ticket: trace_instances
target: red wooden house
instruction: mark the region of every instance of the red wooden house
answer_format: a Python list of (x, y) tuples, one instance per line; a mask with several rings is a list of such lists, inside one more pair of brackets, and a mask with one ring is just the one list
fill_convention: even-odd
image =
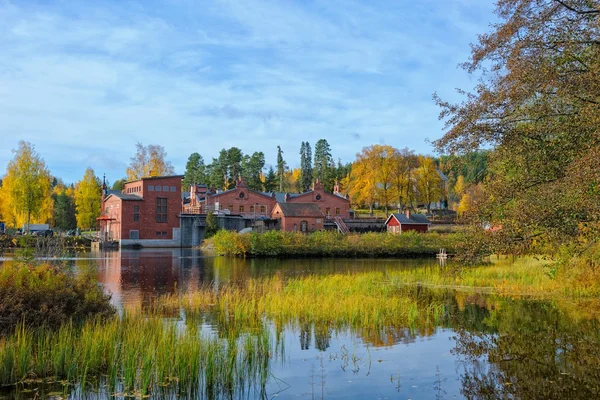
[(427, 232), (431, 224), (425, 215), (419, 214), (412, 214), (408, 209), (404, 214), (398, 213), (391, 214), (386, 221), (385, 224), (387, 228), (387, 232), (397, 234), (408, 231)]

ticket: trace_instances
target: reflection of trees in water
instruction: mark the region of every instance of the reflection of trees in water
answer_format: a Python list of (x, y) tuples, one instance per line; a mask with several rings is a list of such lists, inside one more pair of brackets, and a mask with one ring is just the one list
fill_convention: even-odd
[(494, 334), (463, 330), (458, 334), (455, 352), (464, 359), (463, 394), (469, 398), (582, 399), (600, 398), (600, 334), (598, 321), (574, 321), (549, 302), (506, 300), (500, 309), (493, 311), (486, 322), (498, 332)]

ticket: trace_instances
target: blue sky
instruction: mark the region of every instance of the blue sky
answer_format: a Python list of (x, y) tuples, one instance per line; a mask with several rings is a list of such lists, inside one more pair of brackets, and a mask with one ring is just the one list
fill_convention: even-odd
[(197, 150), (209, 163), (221, 148), (239, 147), (246, 153), (264, 151), (268, 165), (275, 162), (277, 144), (282, 146), (287, 163), (294, 168), (299, 165), (300, 141), (328, 139), (335, 158), (351, 162), (362, 147), (378, 143), (413, 149), (419, 153), (433, 153), (428, 141), (441, 137), (443, 125), (438, 119), (439, 109), (432, 101), (434, 91), (449, 100), (460, 100), (454, 88), (472, 88), (476, 79), (456, 66), (469, 58), (470, 46), (494, 19), (492, 1), (471, 0), (367, 1), (343, 0), (301, 1), (224, 0), (122, 1), (0, 1), (0, 175), (6, 167), (20, 139), (33, 143), (53, 174), (68, 183), (79, 180), (88, 166), (112, 182), (125, 175), (125, 170), (137, 142), (163, 145), (177, 173), (183, 173), (188, 155)]

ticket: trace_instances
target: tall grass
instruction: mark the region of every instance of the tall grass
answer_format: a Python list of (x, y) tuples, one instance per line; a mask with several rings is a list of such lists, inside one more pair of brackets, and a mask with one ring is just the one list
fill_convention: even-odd
[(13, 335), (0, 337), (0, 385), (10, 385), (25, 382), (29, 379), (47, 378), (53, 380), (62, 380), (85, 387), (107, 386), (109, 394), (142, 397), (160, 392), (185, 397), (218, 397), (224, 394), (233, 397), (241, 390), (262, 390), (266, 382), (271, 354), (271, 338), (268, 330), (263, 327), (254, 333), (223, 340), (200, 332), (195, 322), (180, 326), (159, 317), (127, 313), (121, 318), (114, 318), (108, 321), (94, 320), (80, 324), (66, 323), (57, 330), (42, 328), (32, 329), (21, 326)]
[(255, 280), (250, 280), (237, 286), (222, 287), (217, 290), (209, 287), (179, 297), (169, 296), (161, 299), (162, 307), (175, 308), (182, 307), (187, 315), (197, 315), (212, 311), (216, 313), (222, 326), (251, 326), (265, 317), (279, 326), (298, 326), (302, 324), (315, 324), (332, 328), (381, 329), (387, 326), (397, 326), (412, 327), (425, 324), (435, 325), (445, 312), (444, 303), (435, 301), (425, 303), (415, 295), (415, 288), (400, 288), (390, 283), (389, 277), (383, 272), (359, 274), (340, 274), (328, 276), (314, 276), (285, 280), (279, 277)]
[(246, 234), (239, 234), (231, 231), (221, 230), (212, 239), (215, 250), (218, 254), (242, 257), (248, 256), (263, 257), (411, 257), (434, 256), (441, 248), (445, 248), (449, 253), (453, 253), (457, 243), (461, 238), (460, 234), (441, 234), (435, 233), (421, 234), (413, 232), (407, 232), (400, 235), (395, 235), (384, 233), (372, 233), (343, 235), (333, 231), (322, 231), (309, 234), (274, 231), (270, 231), (263, 234), (252, 233)]

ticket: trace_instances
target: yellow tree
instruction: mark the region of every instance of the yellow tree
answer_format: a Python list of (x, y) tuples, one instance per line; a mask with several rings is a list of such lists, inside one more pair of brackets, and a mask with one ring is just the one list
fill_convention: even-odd
[(170, 175), (174, 174), (174, 169), (171, 163), (165, 159), (167, 154), (163, 146), (157, 145), (151, 145), (145, 146), (141, 143), (136, 143), (136, 154), (130, 159), (130, 163), (126, 171), (128, 180), (136, 180), (145, 177)]
[(7, 224), (16, 227), (32, 223), (45, 223), (52, 219), (51, 177), (43, 159), (36, 153), (32, 144), (21, 140), (17, 150), (13, 150), (14, 158), (9, 162), (5, 176), (2, 181), (2, 187), (0, 191), (0, 195), (3, 199), (1, 212)]
[(93, 168), (87, 168), (83, 178), (76, 184), (75, 195), (76, 216), (77, 224), (80, 228), (90, 228), (95, 226), (96, 222), (96, 218), (100, 215), (101, 205), (101, 186), (99, 178), (96, 177)]
[(413, 172), (418, 165), (417, 157), (414, 152), (406, 148), (394, 151), (393, 157), (392, 178), (394, 191), (398, 204), (399, 211), (413, 204), (416, 199), (416, 186), (414, 172)]
[(348, 190), (350, 195), (355, 203), (368, 205), (372, 215), (374, 202), (378, 201), (385, 207), (387, 213), (387, 206), (393, 197), (393, 154), (395, 150), (392, 146), (374, 145), (362, 149), (361, 153), (357, 154), (357, 160), (352, 164), (350, 173), (347, 180)]
[(419, 165), (417, 172), (417, 185), (419, 196), (419, 201), (425, 204), (428, 214), (431, 210), (431, 203), (440, 200), (443, 194), (442, 191), (442, 181), (435, 162), (432, 157), (422, 156), (418, 156)]

